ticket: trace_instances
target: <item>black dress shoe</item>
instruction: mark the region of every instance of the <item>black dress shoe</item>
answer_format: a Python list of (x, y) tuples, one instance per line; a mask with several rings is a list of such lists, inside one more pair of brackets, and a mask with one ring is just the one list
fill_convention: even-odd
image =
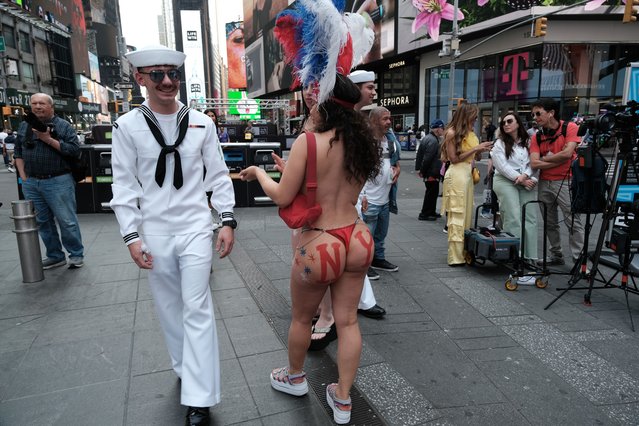
[(386, 313), (385, 309), (376, 304), (372, 308), (365, 310), (362, 309), (358, 309), (358, 313), (367, 317), (374, 319), (380, 319), (384, 317)]
[(188, 407), (185, 425), (188, 426), (210, 426), (210, 413), (208, 407)]

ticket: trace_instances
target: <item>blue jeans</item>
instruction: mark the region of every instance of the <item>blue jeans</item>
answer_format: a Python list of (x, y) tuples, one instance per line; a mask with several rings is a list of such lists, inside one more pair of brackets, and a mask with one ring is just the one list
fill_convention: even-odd
[[(26, 199), (32, 201), (36, 214), (36, 221), (39, 227), (39, 234), (46, 248), (46, 257), (55, 260), (62, 260), (66, 258), (62, 249), (63, 245), (71, 258), (83, 258), (83, 245), (76, 210), (75, 185), (72, 175), (69, 173), (47, 179), (38, 179), (30, 177), (22, 183), (22, 189)], [(61, 240), (56, 226), (56, 219), (60, 228)]]
[(374, 252), (374, 258), (381, 260), (385, 259), (385, 253), (384, 242), (388, 232), (390, 215), (389, 208), (389, 203), (381, 206), (369, 204), (366, 212), (363, 212), (363, 220), (367, 225), (373, 237), (375, 247)]

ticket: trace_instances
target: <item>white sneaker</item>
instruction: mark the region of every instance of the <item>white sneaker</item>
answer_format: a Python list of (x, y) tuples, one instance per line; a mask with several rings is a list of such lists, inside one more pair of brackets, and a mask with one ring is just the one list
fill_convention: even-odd
[(536, 281), (536, 277), (534, 276), (522, 276), (517, 279), (517, 284), (520, 285), (535, 285)]

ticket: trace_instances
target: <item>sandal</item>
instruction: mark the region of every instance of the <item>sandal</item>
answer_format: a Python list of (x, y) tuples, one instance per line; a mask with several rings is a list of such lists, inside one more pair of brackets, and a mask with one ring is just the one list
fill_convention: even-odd
[(352, 405), (350, 396), (347, 400), (341, 400), (336, 397), (336, 393), (337, 383), (331, 383), (326, 388), (326, 396), (327, 402), (333, 411), (334, 415), (334, 419), (335, 423), (340, 424), (346, 424), (350, 422)]
[(329, 327), (317, 327), (315, 324), (312, 328), (312, 334), (318, 333), (324, 333), (325, 335), (320, 339), (312, 339), (309, 346), (308, 351), (317, 351), (322, 350), (327, 347), (329, 343), (337, 339), (337, 333), (335, 324), (334, 323)]
[(304, 372), (297, 374), (289, 374), (288, 367), (281, 367), (283, 368), (274, 369), (270, 374), (271, 385), (275, 390), (295, 396), (302, 396), (308, 393), (308, 384), (306, 379), (306, 375)]

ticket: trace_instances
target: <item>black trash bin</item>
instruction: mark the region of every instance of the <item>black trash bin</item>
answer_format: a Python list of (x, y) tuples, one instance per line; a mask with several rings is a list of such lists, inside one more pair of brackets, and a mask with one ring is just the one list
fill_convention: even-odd
[[(281, 142), (254, 142), (249, 144), (249, 155), (250, 165), (254, 165), (265, 169), (268, 175), (276, 181), (279, 182), (281, 175), (275, 168), (275, 163), (271, 154), (274, 153), (280, 156), (282, 155), (281, 146)], [(248, 183), (248, 194), (249, 206), (263, 206), (274, 205), (273, 201), (265, 194), (257, 180)]]
[(239, 174), (240, 171), (247, 167), (247, 163), (249, 144), (247, 143), (221, 143), (225, 162), (228, 168), (233, 183), (235, 198), (235, 207), (248, 207), (248, 184), (240, 179)]
[(95, 206), (93, 190), (93, 168), (94, 170), (92, 150), (93, 152), (93, 145), (81, 145), (80, 148), (81, 156), (81, 160), (84, 165), (86, 165), (86, 179), (76, 183), (76, 207), (77, 213), (95, 213)]
[(111, 145), (107, 144), (95, 144), (92, 151), (93, 165), (93, 196), (95, 213), (112, 211), (109, 204), (112, 197), (112, 191), (111, 186), (113, 179), (111, 164)]

